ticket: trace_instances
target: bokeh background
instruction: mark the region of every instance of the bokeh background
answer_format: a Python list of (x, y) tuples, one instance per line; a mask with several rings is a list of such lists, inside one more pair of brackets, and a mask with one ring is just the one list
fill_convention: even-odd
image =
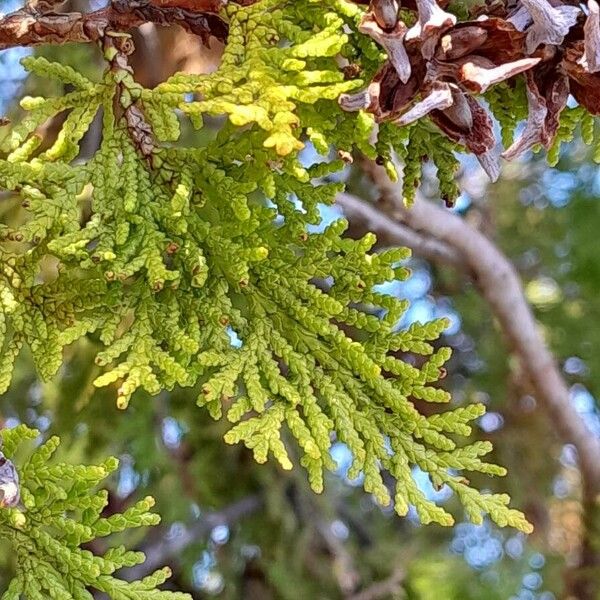
[[(417, 256), (408, 262), (413, 274), (408, 280), (387, 285), (387, 291), (412, 301), (399, 327), (441, 316), (450, 317), (451, 325), (440, 342), (455, 349), (444, 384), (452, 391), (455, 403), (485, 402), (489, 412), (479, 420), (475, 437), (493, 440), (496, 460), (508, 468), (509, 476), (502, 481), (478, 477), (477, 486), (508, 492), (536, 527), (530, 537), (486, 522), (479, 527), (462, 521), (453, 528), (420, 525), (413, 514), (403, 520), (379, 506), (345, 475), (351, 460), (346, 446), (337, 442), (332, 451), (340, 468), (328, 477), (325, 494), (315, 497), (301, 471), (284, 472), (274, 464), (258, 466), (244, 448), (226, 446), (221, 440), (227, 424), (214, 422), (195, 404), (196, 390), (182, 390), (152, 398), (139, 393), (125, 414), (116, 409), (113, 390), (94, 390), (92, 382), (99, 372), (93, 361), (96, 344), (92, 338), (71, 347), (59, 374), (52, 382), (40, 383), (26, 353), (20, 356), (12, 389), (0, 398), (1, 425), (8, 428), (22, 421), (63, 439), (62, 456), (72, 462), (96, 461), (110, 454), (120, 457), (121, 467), (112, 481), (109, 511), (120, 510), (148, 493), (155, 496), (164, 524), (123, 540), (149, 552), (149, 572), (156, 562), (170, 564), (174, 571), (173, 586), (198, 598), (247, 599), (336, 599), (369, 600), (379, 598), (494, 600), (551, 600), (564, 597), (589, 524), (581, 503), (581, 484), (575, 448), (560, 443), (553, 424), (546, 418), (484, 301), (465, 275), (433, 265)], [(465, 158), (459, 175), (464, 192), (453, 210), (492, 239), (518, 269), (528, 299), (569, 385), (572, 410), (583, 417), (591, 436), (600, 436), (600, 259), (600, 173), (587, 148), (577, 138), (564, 148), (557, 168), (548, 168), (542, 155), (529, 155), (516, 164), (505, 164), (500, 182), (490, 185), (473, 159)], [(203, 71), (216, 68), (220, 49), (216, 44), (209, 52), (181, 30), (158, 30), (151, 25), (136, 33), (135, 77), (150, 87), (176, 70)], [(62, 94), (66, 91), (53, 83), (26, 76), (18, 60), (31, 50), (17, 49), (0, 52), (0, 113), (19, 119), (18, 98), (24, 95)], [(36, 48), (38, 54), (70, 64), (86, 74), (99, 76), (103, 66), (98, 52), (91, 47)], [(344, 174), (353, 195), (371, 198), (369, 183), (355, 167), (349, 166)], [(456, 501), (448, 489), (435, 490), (424, 473), (414, 471), (420, 486), (439, 501), (452, 506)], [(24, 218), (13, 199), (0, 190), (0, 220)], [(5, 588), (11, 572), (11, 552), (0, 541), (0, 590)], [(438, 202), (433, 169), (426, 168), (422, 194)], [(207, 131), (187, 134), (186, 144), (219, 128), (219, 119), (207, 120)], [(99, 9), (102, 1), (71, 0), (70, 9)], [(323, 226), (344, 213), (340, 207), (323, 209)], [(82, 146), (82, 155), (92, 152), (97, 141), (93, 127)], [(23, 4), (15, 0), (0, 0), (0, 14), (9, 12)], [(302, 156), (308, 164), (320, 159), (309, 145)], [(49, 122), (43, 132), (50, 141), (59, 123)]]

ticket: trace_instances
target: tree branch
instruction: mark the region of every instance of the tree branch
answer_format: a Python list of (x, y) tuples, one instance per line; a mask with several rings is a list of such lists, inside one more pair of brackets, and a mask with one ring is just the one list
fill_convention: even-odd
[(380, 193), (382, 209), (387, 215), (356, 199), (344, 195), (340, 195), (340, 204), (349, 210), (349, 215), (362, 215), (365, 227), (391, 241), (395, 238), (397, 244), (405, 244), (432, 260), (456, 267), (460, 265), (471, 277), (490, 307), (515, 352), (518, 356), (541, 405), (548, 415), (561, 439), (577, 449), (586, 498), (595, 499), (600, 492), (600, 441), (594, 437), (571, 405), (569, 390), (541, 333), (534, 316), (525, 298), (520, 280), (512, 264), (487, 237), (473, 228), (459, 216), (421, 198), (409, 209), (404, 207), (400, 190), (389, 180), (383, 169), (369, 163), (365, 168)]
[(207, 46), (210, 35), (224, 42), (228, 34), (228, 26), (217, 13), (223, 4), (223, 0), (194, 0), (193, 9), (188, 8), (193, 5), (185, 1), (154, 0), (114, 0), (109, 7), (88, 13), (73, 12), (67, 13), (52, 12), (48, 13), (23, 9), (0, 18), (0, 50), (15, 47), (32, 46), (42, 44), (62, 44), (72, 42), (86, 43), (96, 42), (103, 37), (106, 31), (125, 32), (149, 22), (161, 25), (179, 25), (187, 31), (199, 36)]
[(351, 596), (348, 596), (346, 600), (376, 600), (394, 597), (402, 590), (402, 584), (406, 576), (406, 572), (403, 567), (397, 567), (392, 573), (389, 578), (371, 585), (362, 591)]
[(176, 536), (168, 537), (163, 535), (158, 541), (144, 544), (140, 549), (146, 556), (146, 560), (143, 564), (124, 570), (124, 578), (131, 581), (144, 577), (172, 561), (186, 548), (192, 543), (202, 540), (216, 527), (220, 525), (231, 525), (261, 508), (264, 500), (258, 495), (251, 495), (229, 505), (221, 510), (205, 514), (202, 518)]

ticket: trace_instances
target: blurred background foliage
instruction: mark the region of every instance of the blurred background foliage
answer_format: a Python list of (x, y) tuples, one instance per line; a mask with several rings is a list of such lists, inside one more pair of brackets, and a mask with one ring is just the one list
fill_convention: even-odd
[[(245, 449), (222, 443), (225, 424), (213, 422), (194, 402), (197, 392), (185, 390), (152, 398), (139, 394), (125, 414), (116, 409), (113, 390), (95, 390), (94, 338), (72, 346), (59, 375), (50, 383), (40, 383), (26, 354), (20, 358), (13, 386), (0, 400), (3, 427), (23, 422), (63, 438), (62, 456), (72, 462), (99, 460), (112, 453), (121, 458), (121, 467), (112, 481), (110, 510), (119, 510), (149, 493), (156, 497), (164, 525), (143, 536), (124, 540), (127, 544), (160, 552), (176, 573), (171, 585), (198, 598), (247, 599), (369, 599), (382, 598), (491, 600), (550, 600), (560, 597), (583, 535), (577, 460), (574, 449), (559, 442), (535, 401), (484, 302), (464, 276), (414, 258), (409, 262), (414, 274), (408, 281), (391, 285), (389, 291), (411, 299), (412, 305), (401, 326), (445, 314), (453, 323), (442, 341), (455, 349), (445, 382), (457, 403), (484, 401), (489, 408), (475, 435), (494, 441), (497, 460), (508, 468), (510, 476), (499, 484), (537, 526), (530, 537), (486, 523), (480, 527), (461, 522), (452, 529), (419, 526), (413, 515), (403, 520), (380, 508), (345, 476), (349, 463), (348, 450), (340, 443), (332, 449), (340, 469), (329, 477), (324, 495), (314, 496), (300, 470), (285, 474), (275, 464), (257, 465)], [(500, 182), (489, 186), (477, 167), (467, 158), (460, 175), (463, 192), (455, 210), (494, 239), (519, 270), (539, 322), (571, 386), (572, 408), (585, 416), (591, 435), (600, 435), (600, 416), (596, 399), (600, 393), (600, 262), (598, 258), (600, 223), (600, 173), (585, 148), (577, 139), (565, 149), (556, 168), (548, 168), (542, 156), (532, 155), (517, 164), (506, 165)], [(153, 85), (177, 69), (199, 71), (214, 68), (220, 48), (207, 52), (182, 31), (148, 29), (137, 33), (136, 75), (146, 85)], [(0, 53), (0, 111), (18, 120), (18, 96), (65, 93), (53, 83), (25, 77), (17, 61), (27, 51), (13, 50)], [(91, 46), (35, 49), (37, 53), (67, 63), (88, 75), (102, 72), (100, 56)], [(20, 208), (0, 191), (0, 215), (3, 220), (22, 219)], [(349, 166), (347, 174), (350, 191), (364, 197), (370, 196), (364, 179)], [(5, 587), (11, 572), (11, 556), (0, 540), (0, 589)], [(424, 490), (447, 503), (455, 502), (447, 489), (435, 490), (426, 476), (415, 473)], [(99, 8), (101, 1), (72, 0), (72, 9)], [(436, 185), (432, 174), (425, 182), (424, 193), (436, 200)], [(0, 0), (0, 12), (8, 12), (20, 4), (15, 0)], [(83, 152), (94, 151), (93, 131), (84, 141)], [(51, 141), (57, 123), (48, 123), (44, 134)], [(477, 484), (493, 488), (493, 479), (482, 479)], [(324, 212), (324, 223), (341, 213)], [(220, 122), (207, 120), (207, 127), (217, 128)]]

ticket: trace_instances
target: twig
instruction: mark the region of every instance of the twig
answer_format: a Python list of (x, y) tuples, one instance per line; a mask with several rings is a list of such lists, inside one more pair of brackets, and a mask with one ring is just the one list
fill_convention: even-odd
[(362, 591), (346, 598), (346, 600), (375, 600), (391, 598), (402, 592), (402, 583), (407, 575), (403, 567), (397, 567), (392, 573), (389, 578), (373, 584)]
[(227, 40), (228, 26), (217, 13), (222, 4), (222, 0), (195, 0), (194, 9), (180, 8), (172, 3), (167, 6), (152, 3), (148, 0), (114, 0), (109, 7), (88, 13), (73, 12), (65, 13), (47, 13), (24, 10), (20, 10), (0, 18), (0, 50), (15, 47), (32, 46), (42, 44), (62, 44), (70, 42), (90, 43), (99, 41), (107, 30), (114, 32), (125, 32), (149, 22), (161, 25), (178, 25), (188, 31), (201, 37), (206, 46), (211, 35), (221, 41)]
[(334, 535), (328, 522), (317, 516), (316, 517), (316, 528), (333, 559), (333, 572), (336, 578), (338, 586), (342, 593), (349, 593), (357, 588), (361, 578), (360, 574), (356, 568), (352, 555), (347, 549), (344, 543)]
[(124, 570), (124, 578), (128, 580), (135, 580), (143, 577), (167, 564), (180, 555), (182, 551), (190, 545), (203, 539), (216, 527), (220, 525), (230, 525), (255, 512), (263, 506), (263, 499), (257, 495), (251, 495), (229, 505), (221, 510), (205, 514), (200, 520), (188, 527), (178, 535), (171, 538), (165, 536), (155, 542), (145, 544), (139, 549), (146, 554), (146, 561), (138, 566)]

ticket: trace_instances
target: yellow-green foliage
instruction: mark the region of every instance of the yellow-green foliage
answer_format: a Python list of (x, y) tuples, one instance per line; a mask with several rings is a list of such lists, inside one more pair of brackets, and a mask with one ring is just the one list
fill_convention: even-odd
[[(444, 319), (396, 330), (407, 303), (374, 290), (377, 284), (407, 277), (401, 262), (410, 253), (402, 248), (373, 254), (374, 235), (356, 241), (342, 236), (347, 224), (339, 219), (321, 233), (309, 233), (309, 226), (320, 223), (319, 205), (332, 203), (342, 187), (328, 177), (343, 168), (343, 161), (329, 158), (330, 151), (359, 149), (373, 156), (384, 151), (369, 145), (372, 123), (368, 116), (342, 113), (337, 104), (337, 96), (363, 84), (344, 80), (338, 57), (373, 45), (362, 40), (354, 50), (349, 35), (359, 10), (347, 1), (265, 0), (245, 9), (231, 3), (226, 13), (232, 30), (220, 69), (212, 75), (177, 75), (151, 90), (141, 89), (129, 72), (110, 69), (100, 83), (92, 83), (65, 67), (32, 57), (25, 62), (29, 69), (70, 83), (76, 90), (59, 99), (26, 99), (23, 104), (30, 114), (3, 141), (8, 157), (0, 163), (0, 185), (20, 193), (31, 218), (18, 231), (0, 230), (4, 242), (0, 247), (1, 387), (6, 390), (15, 356), (24, 344), (29, 346), (43, 378), (52, 377), (60, 365), (63, 347), (90, 333), (104, 345), (95, 362), (106, 368), (95, 385), (117, 387), (118, 405), (124, 409), (139, 387), (152, 394), (177, 386), (198, 387), (198, 403), (218, 419), (223, 413), (233, 424), (225, 441), (247, 445), (260, 463), (272, 454), (285, 470), (292, 467), (284, 428), (297, 442), (313, 490), (322, 490), (324, 469), (335, 468), (329, 452), (333, 437), (347, 444), (355, 458), (349, 476), (364, 475), (364, 488), (385, 505), (393, 501), (400, 516), (413, 504), (422, 521), (451, 525), (454, 518), (425, 497), (410, 474), (416, 465), (428, 473), (437, 485), (447, 484), (456, 492), (474, 523), (487, 513), (497, 522), (527, 531), (531, 528), (520, 512), (507, 508), (507, 496), (478, 493), (459, 472), (463, 469), (501, 476), (505, 471), (480, 459), (492, 449), (488, 443), (459, 443), (471, 431), (469, 423), (484, 414), (483, 405), (455, 408), (427, 418), (415, 410), (414, 399), (445, 404), (450, 396), (435, 384), (451, 351), (431, 345), (447, 325)], [(206, 114), (229, 117), (215, 138), (196, 148), (172, 145), (180, 136), (178, 112), (189, 116), (197, 128)], [(126, 123), (113, 108), (142, 110), (160, 141), (149, 160), (139, 154)], [(37, 155), (34, 127), (55, 112), (72, 109), (53, 148)], [(105, 109), (101, 147), (88, 161), (75, 161), (77, 145), (99, 106)], [(451, 175), (457, 163), (447, 142), (436, 155), (445, 187), (455, 191)], [(306, 139), (311, 140), (325, 161), (305, 168), (297, 154)], [(437, 143), (420, 124), (401, 133), (432, 152)], [(60, 263), (53, 279), (39, 281), (40, 262), (50, 255)], [(389, 472), (396, 482), (392, 493), (381, 473)], [(413, 186), (418, 179), (408, 159), (405, 166)], [(408, 353), (425, 357), (413, 364), (402, 357)], [(231, 344), (232, 331), (242, 340), (239, 347)]]
[[(127, 582), (115, 577), (115, 572), (124, 567), (132, 567), (145, 562), (144, 553), (129, 551), (123, 546), (110, 548), (101, 557), (81, 547), (91, 541), (134, 528), (158, 524), (159, 516), (148, 512), (154, 504), (153, 498), (147, 498), (133, 505), (123, 513), (104, 518), (100, 515), (108, 500), (107, 491), (95, 489), (118, 465), (117, 459), (110, 458), (99, 466), (67, 465), (51, 459), (59, 444), (58, 438), (54, 437), (39, 445), (21, 465), (17, 465), (20, 481), (21, 504), (13, 508), (0, 508), (0, 536), (12, 545), (16, 561), (16, 575), (2, 596), (2, 600), (19, 600), (23, 595), (30, 600), (46, 600), (50, 598), (61, 600), (93, 600), (92, 590), (103, 592), (115, 600), (151, 599), (156, 600), (190, 600), (189, 594), (160, 591), (156, 589), (170, 577), (169, 568), (162, 569), (139, 581)], [(13, 458), (21, 443), (39, 438), (39, 432), (22, 425), (2, 432), (3, 452), (8, 459)]]
[(552, 167), (559, 163), (561, 145), (573, 141), (576, 130), (580, 129), (582, 141), (587, 145), (593, 147), (592, 157), (595, 162), (600, 163), (600, 137), (596, 132), (598, 119), (589, 113), (582, 106), (566, 107), (561, 116), (560, 125), (554, 142), (548, 153), (548, 162)]

